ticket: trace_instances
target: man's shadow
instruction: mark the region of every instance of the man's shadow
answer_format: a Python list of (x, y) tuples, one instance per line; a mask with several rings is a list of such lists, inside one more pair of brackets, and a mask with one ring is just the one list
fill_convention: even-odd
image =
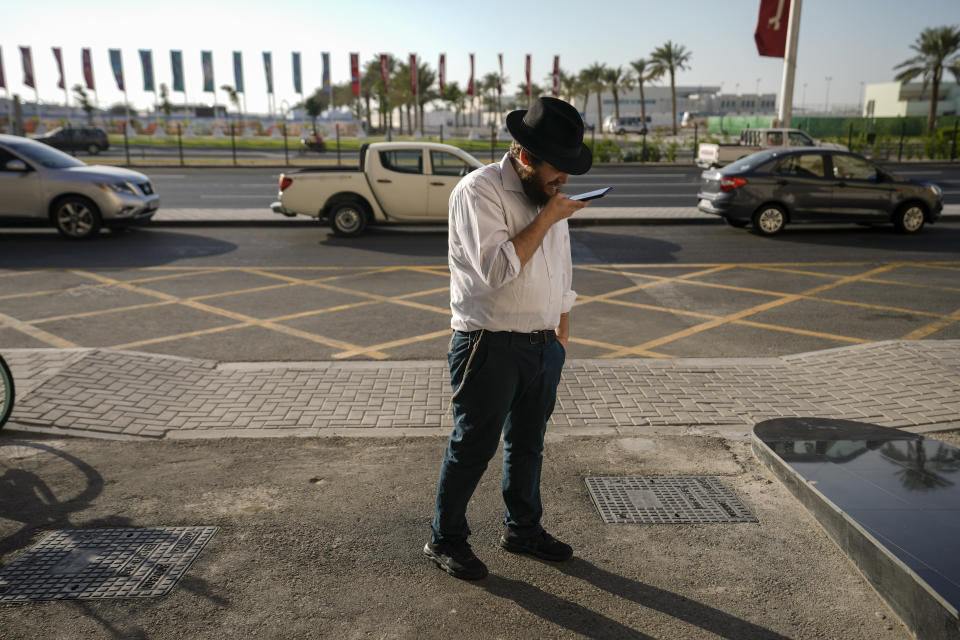
[[(757, 639), (772, 640), (790, 640), (785, 636), (690, 598), (612, 573), (576, 556), (568, 562), (556, 563), (540, 562), (571, 577), (581, 579), (610, 594), (660, 612), (721, 637), (733, 640)], [(496, 596), (510, 600), (541, 618), (588, 637), (634, 638), (645, 639), (651, 636), (577, 604), (551, 594), (531, 585), (491, 574), (488, 578), (475, 584)]]

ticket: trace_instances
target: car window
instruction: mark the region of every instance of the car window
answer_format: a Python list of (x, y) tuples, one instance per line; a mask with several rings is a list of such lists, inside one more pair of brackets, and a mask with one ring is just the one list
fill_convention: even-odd
[(762, 165), (770, 161), (775, 152), (771, 151), (762, 151), (738, 160), (728, 165), (720, 171), (724, 174), (731, 174), (755, 170)]
[(39, 143), (25, 140), (7, 143), (9, 148), (15, 153), (40, 166), (50, 169), (59, 169), (86, 166), (83, 162), (52, 147)]
[(453, 154), (448, 152), (431, 150), (430, 154), (432, 167), (432, 173), (436, 175), (459, 176), (467, 175), (471, 168), (464, 160)]
[(818, 153), (816, 154), (808, 154), (792, 155), (783, 159), (778, 166), (777, 172), (781, 174), (802, 177), (809, 177), (824, 178), (824, 167), (823, 156)]
[(783, 132), (768, 132), (767, 135), (766, 144), (769, 146), (783, 146)]
[(402, 173), (421, 174), (423, 173), (422, 151), (413, 149), (401, 149), (389, 151), (381, 151), (379, 155), (383, 167), (389, 170)]
[(792, 146), (814, 146), (813, 141), (808, 137), (804, 134), (799, 132), (789, 132), (789, 144)]
[(875, 167), (866, 161), (854, 156), (842, 155), (832, 155), (834, 177), (840, 179), (875, 180), (877, 176), (877, 171)]
[(9, 171), (6, 166), (9, 161), (13, 160), (21, 160), (11, 153), (4, 149), (0, 148), (0, 171)]

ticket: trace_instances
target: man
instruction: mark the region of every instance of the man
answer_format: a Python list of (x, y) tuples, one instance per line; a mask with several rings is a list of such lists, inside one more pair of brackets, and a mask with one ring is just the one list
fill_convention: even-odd
[(530, 109), (511, 112), (505, 121), (515, 143), (500, 162), (475, 171), (458, 183), (449, 200), (449, 263), (451, 278), (452, 335), (448, 356), (453, 394), (451, 402), (455, 426), (449, 439), (440, 473), (430, 538), (423, 551), (438, 567), (461, 579), (480, 579), (487, 575), (487, 567), (473, 554), (468, 543), (467, 505), (503, 434), (504, 446), (502, 484), (506, 530), (499, 543), (504, 549), (559, 562), (571, 558), (572, 548), (549, 535), (541, 525), (542, 508), (539, 484), (546, 423), (552, 413), (569, 335), (569, 313), (577, 294), (571, 289), (572, 267), (567, 219), (587, 204), (569, 199), (560, 191), (569, 174), (585, 174), (592, 165), (592, 153), (583, 143), (583, 120), (571, 104), (552, 98), (540, 98)]

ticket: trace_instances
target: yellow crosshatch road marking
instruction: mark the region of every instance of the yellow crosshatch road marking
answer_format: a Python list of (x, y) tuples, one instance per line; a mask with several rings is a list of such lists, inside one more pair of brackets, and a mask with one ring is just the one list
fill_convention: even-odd
[(897, 268), (900, 264), (892, 264), (876, 268), (859, 275), (843, 277), (836, 282), (822, 285), (806, 291), (802, 294), (789, 295), (777, 300), (767, 302), (729, 315), (725, 317), (712, 320), (705, 323), (646, 342), (639, 345), (604, 355), (605, 359), (619, 357), (658, 346), (705, 331), (712, 328), (790, 303), (806, 295), (811, 295), (849, 283), (877, 273), (881, 273)]
[(952, 324), (960, 321), (960, 309), (949, 316), (941, 318), (904, 336), (904, 339), (913, 340), (917, 340), (922, 339)]
[(10, 316), (0, 313), (0, 328), (8, 327), (17, 330), (37, 340), (56, 348), (77, 348), (79, 345), (37, 328), (30, 323), (21, 321)]
[[(448, 336), (449, 307), (429, 303), (448, 290), (449, 270), (447, 264), (401, 266), (211, 266), (157, 266), (138, 268), (0, 270), (0, 329), (11, 335), (22, 334), (35, 341), (61, 349), (82, 346), (49, 330), (62, 321), (110, 317), (109, 322), (124, 325), (124, 313), (184, 307), (229, 321), (224, 325), (130, 341), (110, 347), (131, 349), (196, 337), (224, 334), (244, 328), (255, 327), (334, 348), (333, 358), (389, 359), (391, 350)], [(578, 272), (604, 273), (634, 281), (632, 285), (609, 291), (597, 288), (581, 291), (575, 306), (591, 305), (602, 313), (628, 309), (665, 313), (700, 320), (697, 324), (636, 345), (613, 344), (586, 324), (575, 323), (571, 344), (588, 347), (604, 358), (631, 356), (662, 358), (675, 357), (657, 348), (726, 325), (738, 325), (850, 344), (871, 342), (858, 335), (842, 335), (752, 320), (750, 316), (803, 300), (845, 308), (858, 308), (902, 314), (917, 321), (902, 339), (925, 339), (960, 321), (960, 308), (948, 314), (829, 297), (826, 293), (849, 283), (868, 283), (888, 288), (909, 287), (933, 298), (949, 300), (960, 288), (923, 282), (923, 271), (960, 272), (960, 261), (903, 262), (881, 261), (806, 263), (694, 263), (574, 265), (574, 289)], [(359, 311), (377, 304), (397, 305), (429, 314), (440, 322), (443, 315), (443, 328), (368, 345), (355, 344), (282, 324), (294, 320), (336, 312)], [(336, 304), (261, 318), (217, 306), (220, 299), (244, 300), (244, 296), (289, 289), (299, 285), (356, 298)], [(156, 301), (101, 309), (70, 311), (68, 301), (61, 306), (64, 313), (28, 321), (16, 317), (10, 306), (19, 299), (16, 308), (57, 295), (105, 291), (112, 288), (146, 296)], [(684, 308), (673, 308), (671, 295), (654, 301), (662, 304), (646, 304), (623, 299), (626, 295), (647, 290), (656, 296), (656, 288), (670, 283), (728, 292), (732, 301), (740, 294), (769, 296), (775, 299), (729, 314), (718, 314), (706, 303), (693, 307), (693, 297), (682, 295)], [(731, 284), (703, 281), (701, 277), (739, 269), (821, 278), (824, 284), (794, 293), (771, 289), (737, 286), (735, 276), (726, 278)], [(190, 296), (177, 296), (151, 287), (153, 283), (184, 279), (181, 291), (189, 287), (189, 278), (214, 274), (240, 275), (214, 284), (216, 291)], [(19, 276), (68, 273), (88, 281), (79, 285), (6, 293), (5, 285), (28, 288), (14, 282)], [(366, 290), (379, 274), (407, 273), (406, 281), (423, 289), (399, 295), (386, 295)], [(244, 287), (243, 274), (272, 279), (277, 283)], [(883, 276), (895, 272), (903, 266), (911, 269), (902, 282)], [(121, 272), (134, 278), (120, 280), (112, 275)], [(48, 307), (60, 301), (43, 301)], [(831, 267), (846, 273), (831, 273)]]

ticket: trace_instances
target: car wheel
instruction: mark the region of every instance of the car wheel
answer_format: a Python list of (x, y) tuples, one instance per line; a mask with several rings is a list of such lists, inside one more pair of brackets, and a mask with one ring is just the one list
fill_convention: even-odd
[(60, 233), (66, 237), (77, 240), (87, 239), (95, 235), (99, 230), (102, 224), (101, 215), (96, 205), (88, 199), (80, 196), (69, 196), (59, 200), (54, 207), (52, 217), (53, 222)]
[(786, 212), (780, 206), (774, 205), (765, 205), (755, 212), (752, 219), (752, 227), (754, 231), (762, 235), (771, 236), (781, 232), (786, 223)]
[(917, 233), (923, 228), (925, 221), (926, 213), (924, 209), (921, 205), (913, 203), (902, 206), (895, 213), (893, 217), (893, 222), (897, 232), (907, 234)]
[(97, 155), (100, 151), (99, 145), (93, 144), (92, 143), (87, 147), (87, 151), (89, 155)]
[(335, 235), (342, 237), (357, 237), (363, 233), (367, 224), (367, 215), (366, 210), (362, 203), (356, 200), (345, 200), (334, 204), (329, 215), (330, 225)]
[(728, 225), (735, 228), (744, 228), (750, 223), (745, 220), (734, 219), (727, 217), (723, 217), (724, 222)]
[(618, 136), (619, 135), (623, 135), (627, 132), (622, 128), (617, 131)]

